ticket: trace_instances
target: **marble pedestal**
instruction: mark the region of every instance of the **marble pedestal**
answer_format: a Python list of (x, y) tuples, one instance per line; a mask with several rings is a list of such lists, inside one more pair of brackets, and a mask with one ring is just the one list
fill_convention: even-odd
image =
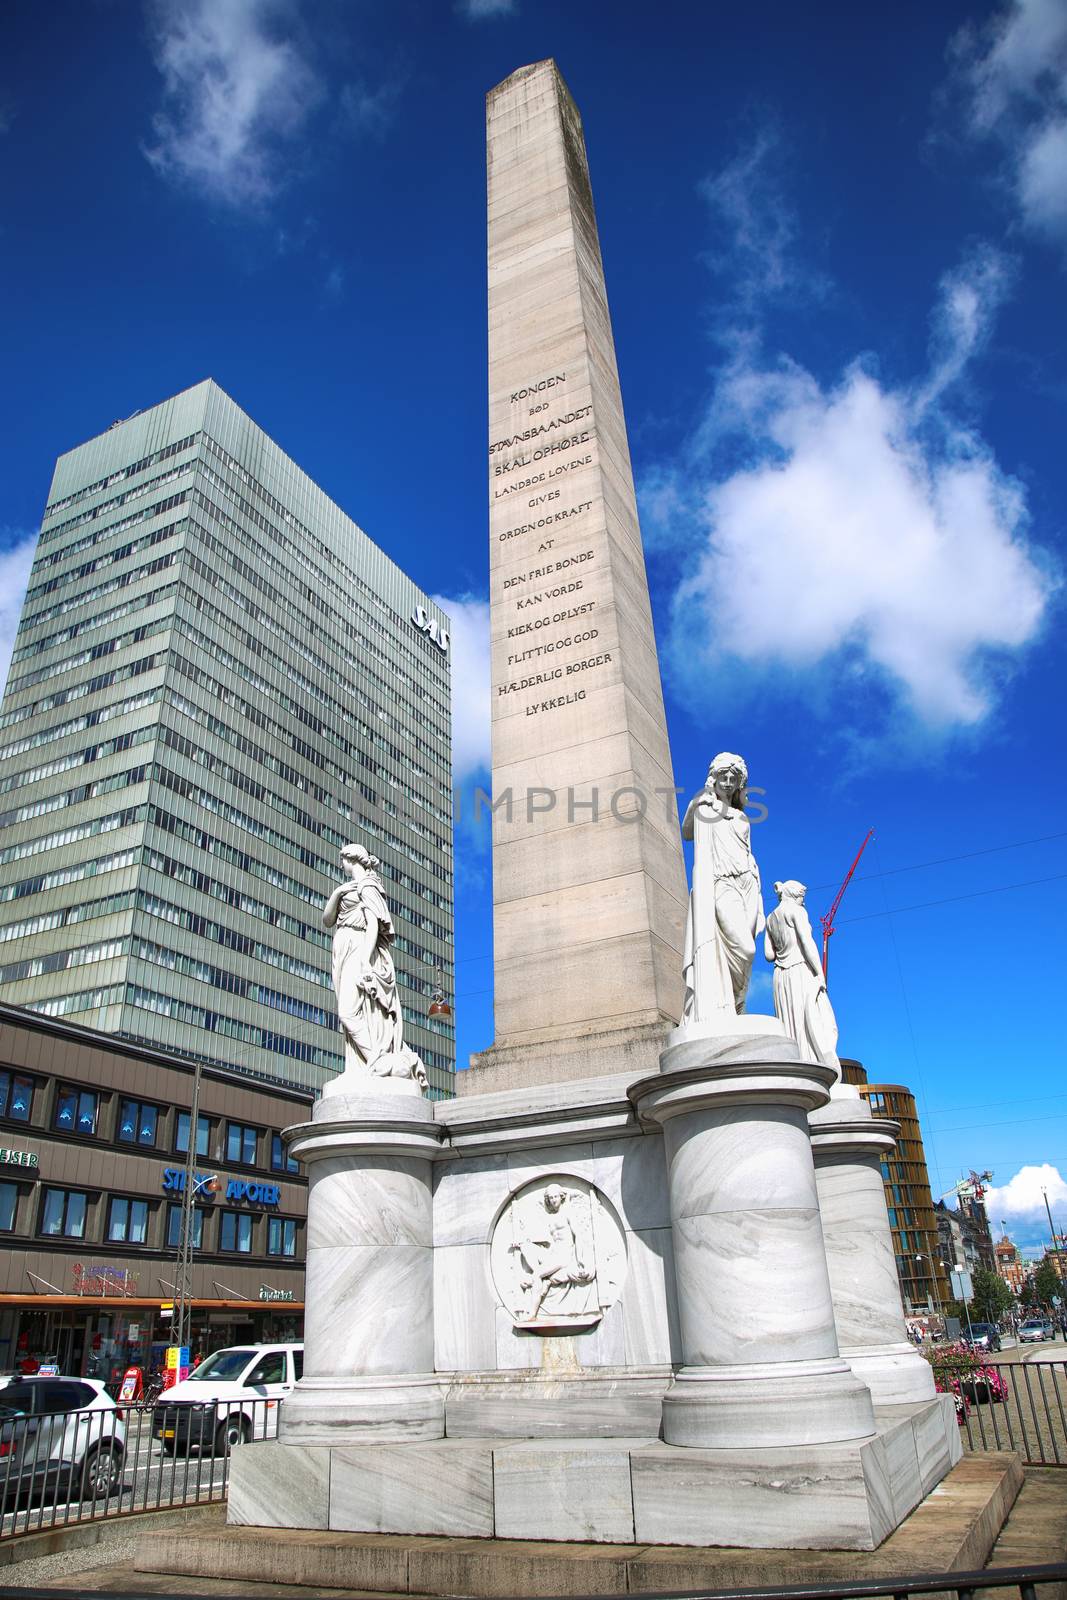
[(810, 1112), (809, 1121), (828, 1270), (840, 1351), (854, 1372), (867, 1384), (876, 1404), (889, 1405), (929, 1400), (935, 1392), (932, 1368), (907, 1337), (880, 1163), (894, 1151), (898, 1125), (886, 1119), (873, 1119), (869, 1104), (850, 1086), (840, 1084), (829, 1103)]
[(375, 1441), (385, 1443), (440, 1438), (444, 1432), (444, 1390), (434, 1370), (431, 1158), (442, 1142), (431, 1105), (416, 1094), (333, 1094), (316, 1101), (310, 1123), (286, 1131), (289, 1150), (306, 1165), (309, 1179), (307, 1239), (304, 1375), (280, 1416), (279, 1438), (304, 1444)]
[[(959, 1441), (942, 1397), (880, 1409), (837, 1345), (841, 1318), (827, 1261), (812, 1138), (849, 1138), (819, 1165), (836, 1173), (825, 1198), (831, 1220), (851, 1189), (868, 1193), (872, 1160), (843, 1122), (811, 1135), (808, 1121), (828, 1101), (828, 1069), (800, 1062), (772, 1019), (741, 1018), (731, 1037), (674, 1036), (654, 1076), (623, 1058), (623, 1070), (577, 1081), (549, 1081), (432, 1104), (414, 1096), (325, 1098), (287, 1140), (310, 1172), (305, 1376), (281, 1409), (278, 1440), (234, 1453), (229, 1518), (273, 1526), (551, 1540), (872, 1548), (952, 1465)], [(561, 1210), (539, 1212), (547, 1251), (555, 1217), (572, 1215), (586, 1283), (530, 1316), (529, 1266), (515, 1208), (555, 1187), (570, 1196)], [(526, 1279), (507, 1276), (513, 1261), (525, 1263)]]
[(693, 1447), (740, 1448), (825, 1444), (868, 1437), (875, 1431), (870, 1393), (839, 1355), (807, 1119), (808, 1112), (825, 1103), (833, 1073), (821, 1065), (804, 1062), (775, 1019), (742, 1017), (717, 1028), (679, 1029), (661, 1056), (660, 1075), (636, 1084), (632, 1094), (640, 1117), (664, 1129), (684, 1363), (664, 1401), (664, 1440)]

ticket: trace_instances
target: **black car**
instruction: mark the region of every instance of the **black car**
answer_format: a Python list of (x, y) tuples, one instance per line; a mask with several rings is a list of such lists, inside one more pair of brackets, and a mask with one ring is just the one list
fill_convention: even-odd
[(986, 1322), (974, 1322), (962, 1335), (962, 1342), (975, 1351), (997, 1352), (1001, 1351), (1001, 1339), (998, 1329), (993, 1325)]

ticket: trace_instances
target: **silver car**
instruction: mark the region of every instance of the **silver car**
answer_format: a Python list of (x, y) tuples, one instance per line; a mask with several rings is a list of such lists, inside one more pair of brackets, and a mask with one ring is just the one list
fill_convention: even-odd
[(1055, 1339), (1055, 1331), (1051, 1320), (1046, 1318), (1031, 1318), (1023, 1322), (1020, 1326), (1018, 1335), (1020, 1343), (1031, 1342), (1039, 1342)]
[(0, 1379), (0, 1503), (6, 1511), (20, 1499), (46, 1494), (58, 1500), (108, 1497), (120, 1487), (125, 1459), (125, 1426), (102, 1382), (90, 1379), (55, 1376), (14, 1376)]

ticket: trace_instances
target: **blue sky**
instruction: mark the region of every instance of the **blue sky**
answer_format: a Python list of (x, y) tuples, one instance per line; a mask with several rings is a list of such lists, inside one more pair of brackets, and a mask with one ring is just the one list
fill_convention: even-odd
[[(487, 750), (483, 94), (519, 64), (555, 55), (585, 118), (662, 662), (677, 783), (694, 790), (715, 750), (740, 749), (770, 811), (753, 836), (765, 879), (801, 877), (816, 917), (826, 907), (868, 827), (877, 831), (842, 910), (830, 968), (843, 1052), (918, 1095), (935, 1191), (972, 1167), (995, 1171), (991, 1216), (1034, 1247), (1043, 1239), (1042, 1183), (1067, 1229), (1067, 1100), (1061, 1015), (1067, 824), (1063, 800), (1062, 603), (1067, 375), (1067, 8), (1058, 0), (868, 6), (771, 0), (758, 7), (592, 0), (180, 0), (144, 5), (135, 0), (8, 0), (0, 78), (0, 355), (5, 376), (0, 433), (0, 632), (9, 639), (55, 454), (209, 374), (456, 617), (457, 751), (468, 792)], [(490, 883), (485, 837), (459, 828), (457, 1010), (460, 1060), (492, 1041)]]

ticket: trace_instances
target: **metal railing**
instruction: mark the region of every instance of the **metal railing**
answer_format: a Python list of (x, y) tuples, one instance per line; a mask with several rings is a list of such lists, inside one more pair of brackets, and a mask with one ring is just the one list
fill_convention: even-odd
[[(959, 1434), (966, 1450), (1015, 1450), (1026, 1464), (1067, 1467), (1067, 1361), (1014, 1362), (981, 1359), (979, 1371), (966, 1375), (934, 1363), (935, 1378), (961, 1395), (965, 1408)], [(982, 1380), (981, 1371), (992, 1368), (994, 1380)]]
[(5, 1413), (0, 1403), (0, 1540), (82, 1522), (226, 1499), (231, 1450), (243, 1444), (277, 1435), (278, 1401), (258, 1398), (189, 1404), (167, 1403), (165, 1393), (155, 1404), (105, 1407), (51, 1414)]
[[(897, 1600), (913, 1595), (932, 1596), (936, 1595), (955, 1596), (957, 1600), (972, 1600), (977, 1592), (996, 1589), (1017, 1590), (1020, 1600), (1039, 1600), (1038, 1589), (1049, 1585), (1062, 1586), (1067, 1580), (1067, 1562), (971, 1572), (958, 1572), (870, 1581), (747, 1589), (665, 1591), (643, 1595), (642, 1600), (864, 1600), (868, 1597), (892, 1597)], [(597, 1600), (626, 1600), (625, 1596), (601, 1597)], [(571, 1600), (592, 1600), (592, 1597), (571, 1597)]]

